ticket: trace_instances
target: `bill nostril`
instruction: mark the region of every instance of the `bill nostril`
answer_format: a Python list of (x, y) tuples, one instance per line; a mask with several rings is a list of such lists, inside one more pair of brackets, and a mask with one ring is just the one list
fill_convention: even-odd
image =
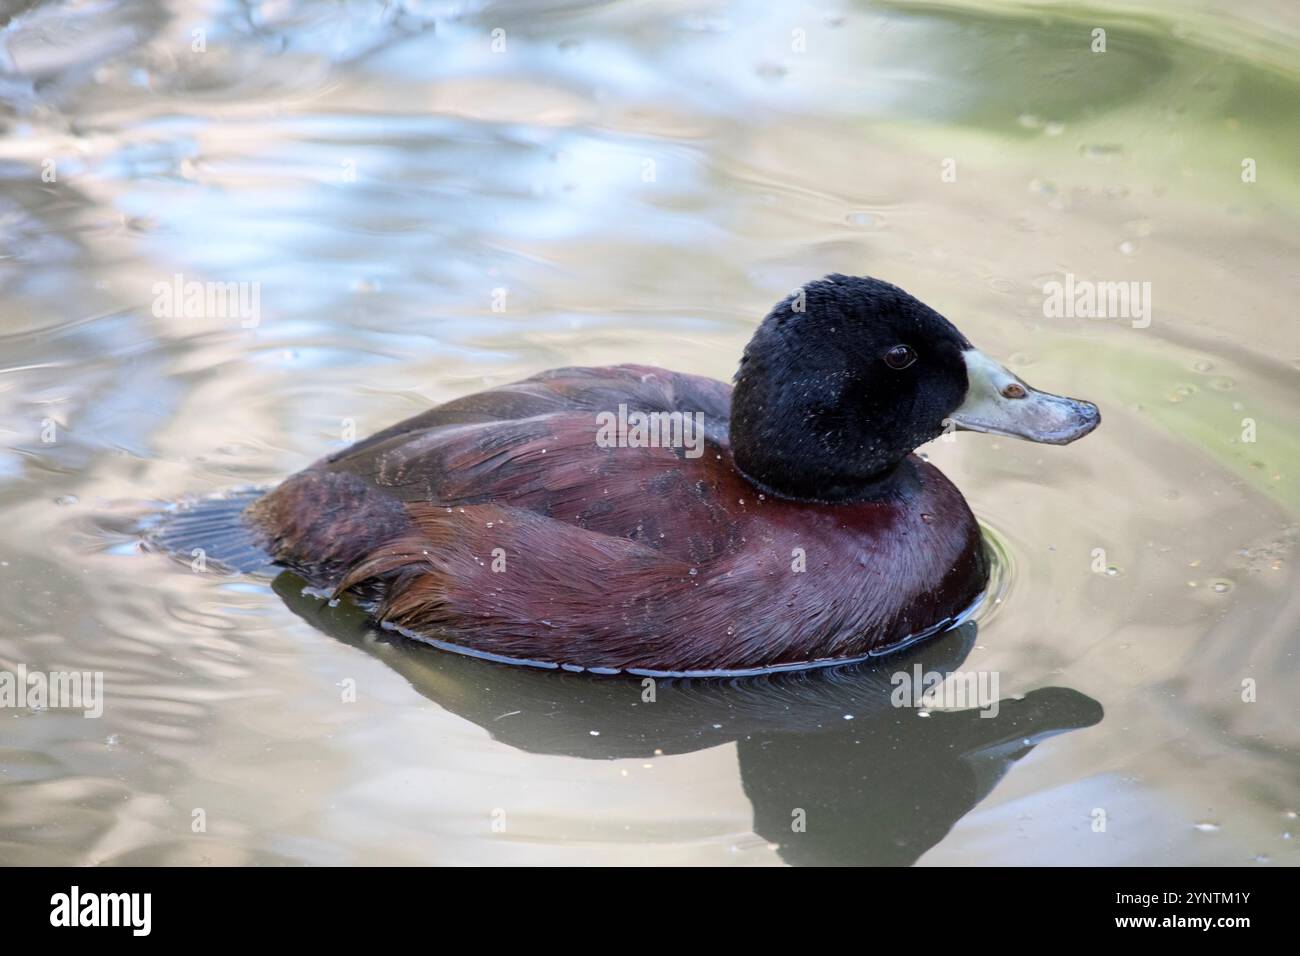
[(1026, 397), (1027, 393), (1025, 387), (1015, 382), (1007, 384), (1000, 393), (1007, 399), (1022, 399)]

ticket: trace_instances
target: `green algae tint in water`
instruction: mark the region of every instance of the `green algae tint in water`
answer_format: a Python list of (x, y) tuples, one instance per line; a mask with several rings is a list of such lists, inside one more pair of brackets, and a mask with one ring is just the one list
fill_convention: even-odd
[[(105, 713), (0, 708), (0, 863), (1073, 863), (1292, 864), (1300, 796), (1297, 679), (1297, 253), (1300, 17), (1291, 3), (1032, 4), (263, 4), (25, 2), (0, 29), (0, 436), (1, 668), (103, 673)], [(500, 667), (383, 639), (351, 610), (302, 595), (302, 582), (201, 574), (138, 549), (123, 527), (160, 502), (279, 478), (429, 404), (558, 365), (640, 361), (728, 379), (754, 323), (796, 284), (831, 271), (878, 274), (914, 292), (1032, 384), (1099, 403), (1104, 426), (1068, 449), (965, 434), (923, 450), (963, 490), (1003, 557), (999, 596), (969, 625), (875, 670), (730, 683), (660, 682), (652, 704), (639, 684)], [(890, 707), (893, 673), (997, 674), (999, 717), (968, 707)], [(1072, 281), (1149, 283), (1149, 313), (1102, 319), (1045, 314), (1045, 286)], [(223, 308), (190, 310), (160, 300), (177, 279), (238, 284)]]

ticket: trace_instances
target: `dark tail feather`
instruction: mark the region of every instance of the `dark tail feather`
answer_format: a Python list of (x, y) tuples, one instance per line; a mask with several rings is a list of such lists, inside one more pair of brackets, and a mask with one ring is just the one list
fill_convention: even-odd
[(158, 515), (152, 526), (145, 529), (145, 541), (157, 550), (169, 552), (186, 561), (192, 561), (201, 556), (208, 565), (239, 572), (252, 572), (268, 567), (274, 560), (264, 549), (257, 531), (243, 518), (245, 509), (265, 493), (267, 489), (243, 489), (215, 498), (208, 498), (176, 506), (175, 510)]

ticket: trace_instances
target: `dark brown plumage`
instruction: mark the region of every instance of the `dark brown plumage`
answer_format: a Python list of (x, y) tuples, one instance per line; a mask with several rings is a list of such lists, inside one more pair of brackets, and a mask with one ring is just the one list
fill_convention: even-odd
[[(975, 600), (987, 576), (976, 523), (957, 490), (934, 467), (911, 457), (898, 490), (881, 500), (835, 506), (787, 501), (759, 491), (734, 469), (726, 429), (729, 389), (716, 381), (639, 366), (562, 370), (449, 403), (383, 432), (290, 478), (251, 507), (246, 515), (276, 560), (327, 586), (382, 585), (379, 618), (483, 653), (596, 668), (678, 671), (755, 668), (866, 654), (940, 625)], [(679, 449), (598, 447), (596, 412), (612, 403), (643, 411), (704, 411), (711, 432), (701, 458), (689, 459)]]

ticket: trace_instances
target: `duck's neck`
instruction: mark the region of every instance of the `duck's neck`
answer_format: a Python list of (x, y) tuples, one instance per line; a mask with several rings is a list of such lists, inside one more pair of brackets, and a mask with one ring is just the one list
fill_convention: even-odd
[(867, 476), (830, 471), (809, 473), (803, 469), (769, 469), (764, 474), (776, 474), (777, 480), (761, 477), (750, 470), (748, 456), (733, 444), (733, 464), (741, 475), (761, 492), (790, 501), (836, 505), (888, 500), (899, 497), (917, 482), (916, 470), (910, 457), (891, 463), (883, 469)]

